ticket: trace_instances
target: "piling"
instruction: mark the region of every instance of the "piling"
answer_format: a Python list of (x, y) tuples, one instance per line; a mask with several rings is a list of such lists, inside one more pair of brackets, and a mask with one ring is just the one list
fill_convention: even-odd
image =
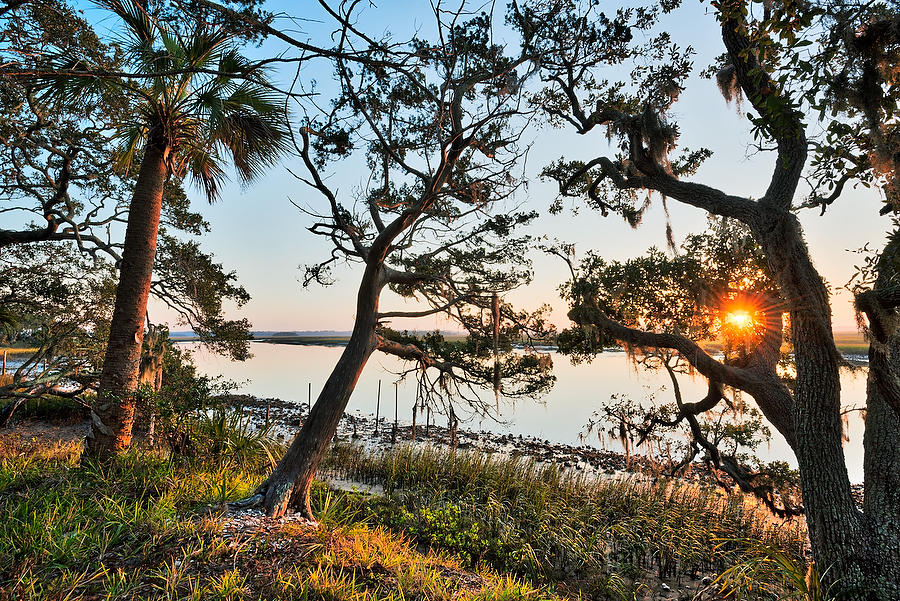
[(378, 382), (377, 400), (376, 404), (375, 425), (375, 434), (377, 437), (379, 430), (379, 425), (380, 405), (381, 383), (381, 379), (379, 379)]
[(307, 410), (308, 416), (310, 412), (311, 414), (311, 383), (312, 382), (308, 383), (308, 395)]
[(414, 403), (412, 410), (412, 419), (411, 438), (414, 442), (416, 438), (416, 421), (417, 415), (418, 403)]
[(267, 399), (266, 411), (265, 420), (265, 426), (266, 430), (268, 430), (270, 426), (270, 418), (271, 400)]
[(391, 441), (392, 445), (396, 443), (398, 424), (398, 383), (395, 382), (395, 418), (392, 430)]
[(457, 447), (457, 435), (458, 421), (455, 415), (451, 409), (451, 413), (449, 417), (449, 431), (451, 447), (454, 451)]

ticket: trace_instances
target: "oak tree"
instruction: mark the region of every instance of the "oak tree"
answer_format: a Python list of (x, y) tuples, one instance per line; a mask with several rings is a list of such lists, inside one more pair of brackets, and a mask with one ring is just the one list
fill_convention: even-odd
[[(670, 110), (686, 82), (691, 57), (666, 39), (634, 67), (636, 87), (602, 78), (612, 52), (620, 60), (633, 59), (633, 30), (643, 28), (659, 9), (623, 9), (610, 16), (570, 4), (550, 17), (534, 8), (516, 10), (513, 15), (535, 49), (543, 53), (542, 76), (551, 86), (543, 98), (545, 111), (556, 121), (570, 125), (580, 134), (605, 133), (618, 143), (611, 154), (558, 162), (549, 173), (559, 182), (561, 193), (585, 197), (602, 211), (618, 210), (631, 217), (640, 207), (639, 198), (648, 193), (743, 223), (760, 248), (778, 295), (757, 308), (764, 333), (742, 362), (719, 361), (685, 333), (650, 329), (627, 323), (607, 311), (597, 295), (574, 296), (569, 317), (582, 326), (593, 326), (634, 347), (674, 350), (710, 383), (710, 395), (701, 403), (710, 409), (723, 401), (723, 385), (747, 393), (796, 454), (813, 557), (824, 584), (847, 599), (894, 599), (900, 594), (900, 537), (897, 529), (900, 498), (897, 493), (898, 448), (886, 442), (897, 439), (899, 423), (891, 388), (877, 383), (891, 380), (892, 370), (877, 367), (878, 353), (892, 364), (889, 342), (896, 328), (875, 329), (864, 446), (866, 499), (863, 509), (856, 506), (843, 454), (839, 371), (843, 362), (833, 339), (829, 290), (813, 263), (795, 210), (804, 206), (824, 206), (838, 198), (850, 180), (882, 185), (890, 201), (892, 172), (878, 146), (890, 130), (896, 103), (882, 102), (875, 113), (856, 103), (855, 92), (867, 90), (880, 101), (892, 95), (894, 18), (878, 19), (878, 14), (894, 14), (889, 6), (877, 3), (856, 4), (840, 39), (865, 49), (869, 33), (884, 32), (871, 57), (879, 70), (866, 69), (865, 59), (838, 68), (847, 83), (836, 95), (850, 100), (856, 114), (840, 116), (842, 106), (826, 93), (833, 82), (822, 77), (818, 59), (829, 59), (826, 42), (819, 38), (829, 3), (761, 3), (731, 0), (713, 3), (725, 52), (713, 71), (727, 100), (740, 94), (760, 145), (774, 153), (766, 192), (757, 199), (690, 180), (701, 154), (678, 150), (678, 129)], [(788, 321), (797, 379), (789, 387), (777, 373), (784, 318)], [(809, 121), (825, 118), (826, 142), (809, 134)], [(849, 159), (809, 165), (808, 157), (848, 156), (853, 147), (862, 150)], [(805, 196), (799, 187), (803, 176), (810, 175), (814, 190)], [(839, 65), (848, 55), (845, 48), (829, 55)], [(894, 315), (891, 303), (882, 303), (883, 315)], [(871, 88), (873, 74), (880, 78)], [(870, 29), (877, 22), (887, 27)]]

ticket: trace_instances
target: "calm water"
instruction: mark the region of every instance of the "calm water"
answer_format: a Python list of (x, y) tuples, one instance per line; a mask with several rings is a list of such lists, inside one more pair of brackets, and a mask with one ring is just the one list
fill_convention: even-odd
[[(552, 391), (539, 401), (519, 400), (514, 402), (501, 400), (499, 421), (471, 416), (463, 427), (470, 430), (529, 435), (554, 442), (574, 445), (587, 444), (602, 446), (596, 435), (586, 436), (585, 427), (593, 412), (613, 394), (624, 394), (641, 401), (653, 393), (660, 402), (669, 402), (671, 396), (666, 373), (635, 369), (624, 352), (605, 352), (588, 365), (572, 366), (566, 357), (552, 353), (557, 381)], [(243, 384), (238, 392), (305, 403), (311, 386), (313, 402), (344, 347), (253, 343), (252, 350), (254, 357), (245, 362), (231, 362), (191, 344), (197, 368), (207, 375), (220, 375)], [(402, 363), (392, 357), (376, 352), (369, 361), (346, 410), (363, 415), (375, 415), (378, 380), (382, 384), (381, 415), (393, 415), (394, 385)], [(851, 479), (862, 481), (862, 420), (853, 412), (848, 429), (849, 441), (845, 448)], [(844, 406), (863, 406), (865, 399), (866, 375), (864, 370), (846, 371), (841, 375)], [(415, 382), (411, 377), (398, 385), (399, 412), (401, 420), (411, 420), (411, 410), (415, 397)], [(770, 445), (759, 450), (765, 460), (783, 459), (796, 466), (788, 446), (774, 430)], [(680, 381), (685, 400), (698, 400), (706, 394), (705, 379), (684, 377)], [(482, 398), (493, 402), (493, 393), (487, 390)]]

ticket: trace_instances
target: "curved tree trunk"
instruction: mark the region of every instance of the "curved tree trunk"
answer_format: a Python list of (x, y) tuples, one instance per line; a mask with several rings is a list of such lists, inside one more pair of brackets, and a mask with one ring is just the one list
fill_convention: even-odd
[(782, 293), (790, 307), (792, 341), (794, 346), (797, 375), (793, 412), (796, 440), (794, 448), (800, 469), (802, 490), (812, 551), (822, 580), (833, 592), (844, 591), (843, 599), (878, 599), (891, 597), (871, 596), (873, 579), (884, 567), (873, 563), (875, 546), (866, 527), (866, 519), (854, 502), (843, 452), (839, 369), (840, 357), (833, 339), (829, 298), (824, 282), (812, 264), (797, 218), (787, 211), (768, 210), (752, 228), (766, 255), (771, 273), (776, 274)]
[(87, 440), (87, 450), (90, 455), (101, 459), (108, 458), (129, 448), (135, 409), (133, 395), (136, 388), (144, 331), (143, 326), (152, 277), (164, 184), (167, 176), (167, 160), (169, 149), (161, 132), (151, 133), (141, 165), (130, 206), (115, 303), (106, 353), (100, 379), (97, 403), (93, 410), (91, 430)]
[(379, 294), (383, 284), (381, 267), (368, 265), (358, 292), (357, 314), (350, 340), (312, 408), (308, 417), (286, 453), (264, 485), (264, 505), (267, 515), (277, 517), (284, 514), (290, 505), (308, 519), (314, 519), (310, 504), (310, 492), (312, 481), (334, 435), (346, 406), (367, 361), (376, 348), (376, 329)]

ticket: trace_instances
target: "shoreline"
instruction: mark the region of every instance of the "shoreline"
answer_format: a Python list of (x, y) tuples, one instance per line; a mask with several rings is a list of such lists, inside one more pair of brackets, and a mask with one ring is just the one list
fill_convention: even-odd
[[(354, 415), (344, 412), (331, 444), (347, 443), (360, 445), (370, 452), (385, 452), (403, 445), (424, 446), (429, 445), (442, 448), (452, 448), (491, 455), (499, 454), (511, 457), (532, 459), (538, 463), (554, 465), (572, 475), (589, 479), (636, 479), (654, 483), (661, 479), (671, 479), (699, 486), (739, 490), (734, 482), (725, 487), (707, 464), (692, 462), (684, 472), (673, 476), (667, 473), (664, 466), (643, 454), (626, 455), (622, 452), (585, 445), (569, 445), (529, 436), (466, 430), (461, 427), (457, 430), (457, 443), (453, 445), (448, 427), (431, 424), (429, 428), (421, 423), (417, 424), (414, 439), (411, 423), (398, 423), (396, 442), (392, 442), (392, 422), (385, 417), (379, 418), (379, 433), (375, 434), (375, 419), (367, 416)], [(262, 398), (251, 395), (228, 395), (224, 404), (248, 417), (252, 426), (259, 429), (266, 428), (266, 412), (269, 412), (270, 435), (280, 443), (291, 443), (306, 415), (305, 404), (298, 404), (275, 398)], [(862, 506), (864, 485), (855, 482), (851, 486), (858, 505)], [(342, 480), (338, 475), (323, 474), (319, 476), (329, 480)]]
[[(654, 480), (666, 476), (653, 460), (642, 454), (626, 455), (622, 452), (585, 445), (570, 445), (524, 435), (501, 434), (483, 431), (478, 432), (459, 427), (455, 448), (467, 451), (531, 458), (538, 462), (554, 464), (560, 468), (589, 478), (636, 477)], [(417, 424), (414, 439), (410, 422), (398, 422), (396, 443), (392, 442), (393, 422), (384, 417), (379, 418), (379, 432), (375, 434), (375, 418), (351, 414), (344, 412), (333, 443), (346, 442), (360, 444), (370, 450), (381, 451), (403, 444), (426, 445), (453, 448), (450, 432), (446, 426)], [(268, 408), (271, 435), (280, 442), (290, 443), (307, 414), (305, 403), (297, 404), (277, 398), (262, 398), (251, 395), (229, 395), (224, 404), (249, 417), (251, 425), (259, 429), (266, 428), (266, 413)], [(675, 477), (682, 480), (715, 485), (715, 481), (707, 466), (693, 463), (686, 473)]]

